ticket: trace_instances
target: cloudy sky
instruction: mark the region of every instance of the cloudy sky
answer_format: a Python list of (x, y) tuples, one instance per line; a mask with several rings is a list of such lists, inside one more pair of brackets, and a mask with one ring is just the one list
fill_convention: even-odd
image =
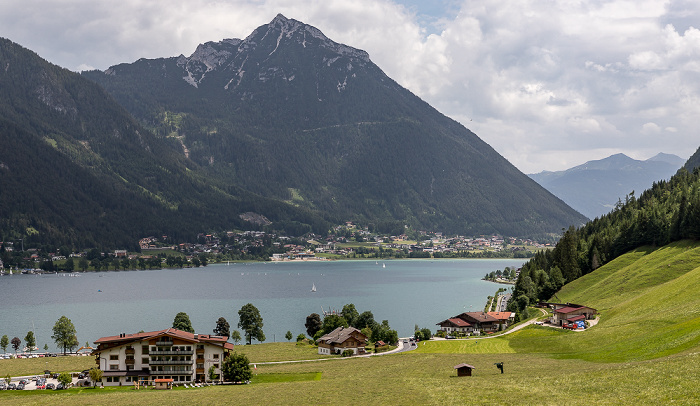
[(75, 71), (91, 68), (105, 69), (114, 64), (148, 58), (190, 55), (199, 43), (227, 38), (244, 38), (257, 27), (271, 21), (278, 12), (316, 27), (333, 40), (368, 51), (372, 60), (394, 79), (450, 117), (460, 121), (525, 173), (563, 169), (621, 152), (637, 159), (646, 159), (660, 152), (673, 153), (687, 159), (700, 145), (696, 128), (700, 120), (700, 2), (689, 0), (499, 0), (317, 0), (124, 0), (116, 1), (74, 0), (4, 0), (0, 5), (0, 35), (33, 50), (51, 62)]

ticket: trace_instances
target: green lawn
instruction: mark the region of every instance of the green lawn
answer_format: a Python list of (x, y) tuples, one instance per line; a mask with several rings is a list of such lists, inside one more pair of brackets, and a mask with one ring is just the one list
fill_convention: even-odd
[(294, 342), (278, 342), (274, 343), (247, 345), (236, 345), (234, 351), (245, 354), (251, 363), (300, 360), (341, 357), (337, 356), (322, 355), (318, 354), (318, 348), (309, 344), (302, 345), (298, 345)]
[(49, 370), (53, 372), (70, 372), (81, 371), (92, 368), (96, 366), (95, 358), (91, 356), (68, 356), (64, 357), (33, 358), (25, 359), (16, 359), (0, 360), (0, 378), (7, 376), (23, 376), (43, 374), (45, 370)]

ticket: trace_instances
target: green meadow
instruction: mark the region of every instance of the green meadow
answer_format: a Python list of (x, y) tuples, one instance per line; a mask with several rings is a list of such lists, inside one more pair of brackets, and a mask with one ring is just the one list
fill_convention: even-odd
[[(135, 405), (171, 403), (200, 405), (217, 404), (286, 405), (335, 404), (344, 399), (368, 404), (413, 405), (453, 404), (550, 405), (608, 404), (615, 405), (700, 404), (700, 390), (697, 385), (700, 367), (700, 243), (681, 242), (657, 249), (638, 249), (623, 256), (563, 288), (557, 295), (560, 301), (583, 304), (598, 309), (601, 319), (597, 325), (584, 332), (575, 332), (534, 325), (504, 336), (475, 340), (446, 340), (421, 343), (416, 351), (385, 356), (283, 364), (257, 364), (251, 384), (162, 391), (121, 388), (74, 389), (58, 393), (0, 392), (0, 404), (46, 404), (67, 405), (116, 404)], [(236, 347), (247, 354), (252, 363), (317, 358), (313, 347), (284, 343)], [(472, 377), (458, 377), (453, 367), (461, 362), (475, 366)], [(495, 366), (496, 361), (505, 363), (503, 375)]]

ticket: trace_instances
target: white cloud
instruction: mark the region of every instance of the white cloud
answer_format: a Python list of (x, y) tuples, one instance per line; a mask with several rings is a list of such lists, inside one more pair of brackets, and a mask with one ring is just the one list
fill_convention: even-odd
[[(455, 13), (427, 19), (414, 13), (417, 8), (388, 0), (221, 0), (170, 0), (99, 2), (84, 0), (11, 0), (0, 3), (0, 34), (31, 49), (51, 61), (76, 71), (94, 66), (102, 70), (114, 64), (148, 58), (189, 55), (199, 43), (233, 37), (244, 38), (258, 26), (267, 23), (279, 13), (315, 26), (334, 40), (368, 51), (372, 60), (390, 76), (446, 114), (462, 122), (524, 172), (561, 169), (619, 152), (640, 157), (666, 151), (687, 157), (699, 147), (695, 129), (700, 107), (700, 3), (681, 0), (512, 1), (496, 0), (449, 1)], [(420, 25), (430, 19), (431, 27)]]

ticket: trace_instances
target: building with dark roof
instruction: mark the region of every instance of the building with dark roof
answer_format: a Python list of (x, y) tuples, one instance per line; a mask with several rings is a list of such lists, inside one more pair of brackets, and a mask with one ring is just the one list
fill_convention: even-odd
[(365, 353), (365, 345), (367, 344), (368, 338), (358, 329), (351, 327), (339, 327), (331, 332), (321, 337), (317, 341), (319, 354), (340, 354), (346, 350), (352, 350), (355, 355)]
[(95, 357), (96, 364), (103, 372), (102, 384), (110, 386), (129, 385), (137, 381), (142, 384), (151, 384), (157, 379), (172, 379), (175, 384), (206, 380), (209, 369), (213, 366), (216, 374), (221, 378), (221, 366), (234, 344), (227, 342), (227, 337), (191, 333), (173, 328), (163, 330), (131, 334), (122, 333), (116, 336), (102, 337), (95, 341), (97, 347), (92, 353)]
[(441, 330), (447, 333), (458, 332), (468, 334), (479, 334), (481, 331), (486, 332), (497, 332), (502, 324), (504, 329), (512, 319), (512, 312), (465, 312), (444, 321), (437, 323)]

